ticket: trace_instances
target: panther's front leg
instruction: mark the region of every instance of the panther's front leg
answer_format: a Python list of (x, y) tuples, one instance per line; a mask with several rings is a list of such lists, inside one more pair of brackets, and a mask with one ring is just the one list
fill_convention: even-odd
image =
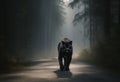
[(65, 70), (64, 69), (63, 60), (62, 61), (63, 58), (60, 54), (58, 58), (60, 70), (61, 71)]
[(72, 59), (72, 55), (67, 55), (69, 56), (65, 56), (64, 59), (64, 71), (70, 71), (69, 67)]

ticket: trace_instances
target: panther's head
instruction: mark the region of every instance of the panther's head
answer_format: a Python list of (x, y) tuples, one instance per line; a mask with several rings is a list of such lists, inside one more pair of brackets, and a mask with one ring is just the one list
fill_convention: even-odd
[(68, 53), (72, 51), (72, 41), (67, 38), (66, 38), (62, 41), (63, 47), (63, 49), (65, 53)]

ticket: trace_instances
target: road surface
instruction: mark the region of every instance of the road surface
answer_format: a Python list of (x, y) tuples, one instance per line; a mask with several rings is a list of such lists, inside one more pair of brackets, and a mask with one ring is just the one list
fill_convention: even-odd
[(37, 64), (35, 64), (28, 67), (23, 70), (19, 71), (15, 73), (8, 74), (0, 76), (0, 82), (120, 82), (120, 79), (118, 75), (114, 75), (110, 73), (97, 68), (94, 66), (83, 63), (78, 62), (73, 60), (70, 66), (70, 72), (62, 72), (58, 70), (58, 64), (57, 60), (49, 59), (47, 60), (40, 60), (32, 61)]

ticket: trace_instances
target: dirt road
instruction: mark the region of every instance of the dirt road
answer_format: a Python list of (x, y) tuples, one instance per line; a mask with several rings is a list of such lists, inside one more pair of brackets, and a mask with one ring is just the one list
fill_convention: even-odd
[(104, 71), (99, 69), (94, 66), (78, 62), (74, 61), (71, 63), (70, 68), (71, 69), (70, 72), (62, 72), (58, 70), (58, 64), (57, 60), (50, 59), (48, 60), (39, 60), (33, 61), (34, 63), (37, 62), (37, 64), (31, 66), (26, 68), (23, 70), (18, 72), (5, 75), (1, 76), (0, 77), (0, 82), (120, 82), (120, 80), (119, 76), (112, 75), (111, 73), (107, 72)]

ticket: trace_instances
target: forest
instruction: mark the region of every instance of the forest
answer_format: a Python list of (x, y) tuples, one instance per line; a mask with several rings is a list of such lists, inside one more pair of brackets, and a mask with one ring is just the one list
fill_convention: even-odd
[[(3, 22), (0, 27), (0, 70), (5, 70), (11, 69), (16, 66), (18, 66), (33, 59), (38, 57), (42, 59), (48, 57), (48, 53), (50, 58), (51, 57), (58, 51), (55, 51), (55, 46), (57, 46), (57, 42), (59, 41), (60, 33), (61, 26), (63, 25), (65, 19), (64, 4), (65, 2), (62, 0), (9, 0), (5, 0), (3, 9), (2, 7), (1, 10), (1, 18), (0, 20)], [(79, 60), (88, 62), (103, 67), (114, 70), (116, 70), (120, 71), (120, 50), (120, 0), (69, 0), (72, 2), (70, 2), (68, 7), (71, 9), (80, 8), (81, 4), (81, 3), (85, 6), (84, 11), (76, 13), (74, 16), (73, 23), (74, 26), (78, 25), (79, 26), (81, 22), (85, 21), (84, 22), (84, 38), (88, 39), (89, 45), (91, 45), (87, 48), (83, 48), (81, 52), (79, 52), (80, 56)], [(78, 34), (77, 38), (81, 38)]]
[[(88, 61), (95, 64), (111, 69), (118, 70), (120, 69), (120, 64), (119, 66), (120, 60), (119, 62), (120, 52), (119, 53), (120, 46), (120, 37), (119, 39), (120, 33), (120, 1), (118, 0), (87, 0), (83, 0), (86, 5), (86, 12), (82, 15), (81, 16), (79, 12), (76, 16), (75, 22), (79, 23), (82, 17), (86, 17), (86, 15), (89, 19), (89, 25), (90, 23), (88, 30), (89, 28), (89, 32), (90, 48), (89, 50), (83, 50), (83, 60)], [(74, 0), (74, 2), (70, 4), (73, 8), (80, 0)], [(88, 5), (88, 9), (87, 7)]]

